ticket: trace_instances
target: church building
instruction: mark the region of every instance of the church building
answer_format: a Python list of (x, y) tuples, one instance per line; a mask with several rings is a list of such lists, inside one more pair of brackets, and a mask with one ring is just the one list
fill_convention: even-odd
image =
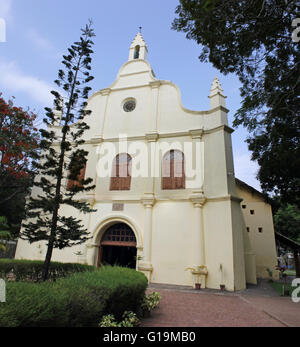
[[(84, 244), (68, 249), (54, 250), (52, 261), (77, 262), (98, 266), (118, 264), (135, 268), (146, 275), (149, 282), (219, 289), (224, 288), (230, 291), (246, 289), (246, 283), (256, 283), (257, 277), (267, 277), (267, 267), (274, 272), (276, 264), (276, 251), (271, 209), (258, 192), (235, 178), (231, 138), (233, 130), (228, 125), (226, 97), (218, 79), (214, 79), (209, 93), (210, 105), (209, 110), (195, 111), (183, 107), (179, 88), (170, 81), (157, 79), (147, 59), (148, 48), (142, 36), (139, 32), (130, 46), (128, 60), (120, 69), (116, 79), (112, 85), (95, 93), (89, 99), (87, 108), (93, 112), (85, 120), (91, 128), (84, 133), (84, 147), (89, 153), (85, 169), (81, 174), (94, 179), (95, 190), (79, 197), (89, 202), (96, 212), (81, 215), (69, 206), (62, 206), (59, 213), (63, 215), (77, 215), (88, 230), (91, 238)], [(46, 244), (42, 242), (31, 244), (19, 239), (16, 254), (16, 259), (45, 259)], [(52, 127), (58, 134), (61, 130), (59, 119)], [(72, 183), (65, 180), (65, 190)]]

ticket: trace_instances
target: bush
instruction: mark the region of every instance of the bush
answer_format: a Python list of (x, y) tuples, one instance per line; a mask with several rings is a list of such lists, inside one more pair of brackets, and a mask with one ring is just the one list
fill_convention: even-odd
[[(13, 273), (15, 281), (27, 281), (38, 282), (42, 280), (43, 264), (45, 263), (42, 261), (20, 260), (4, 259), (0, 259), (0, 278), (6, 279), (10, 273)], [(88, 271), (93, 271), (95, 267), (87, 265), (72, 263), (67, 263), (51, 262), (50, 264), (48, 277), (50, 281), (54, 281), (58, 278), (64, 277), (68, 276), (73, 273)]]
[(147, 296), (144, 296), (143, 300), (141, 304), (142, 315), (145, 316), (146, 316), (152, 312), (150, 311), (154, 309), (159, 305), (161, 298), (161, 297), (160, 293), (157, 292), (153, 292)]
[(122, 317), (122, 321), (117, 322), (113, 314), (109, 314), (102, 317), (102, 319), (99, 324), (99, 327), (135, 327), (140, 325), (140, 318), (148, 317), (151, 313), (151, 311), (157, 307), (160, 303), (161, 297), (160, 293), (156, 292), (153, 292), (147, 296), (145, 294), (141, 302), (141, 304), (138, 310), (138, 314), (130, 311), (125, 311)]
[(71, 275), (69, 277), (52, 282), (36, 283), (12, 282), (7, 283), (6, 303), (0, 303), (0, 327), (79, 327), (98, 326), (99, 322), (104, 315), (111, 314), (120, 319), (125, 311), (137, 311), (144, 296), (147, 285), (147, 279), (143, 274), (131, 269), (115, 267), (103, 267), (99, 270), (79, 273)]
[(99, 325), (99, 327), (135, 327), (140, 325), (140, 321), (136, 314), (133, 312), (129, 311), (125, 311), (122, 317), (123, 320), (120, 323), (116, 322), (115, 318), (113, 315), (109, 315), (103, 316), (101, 321)]

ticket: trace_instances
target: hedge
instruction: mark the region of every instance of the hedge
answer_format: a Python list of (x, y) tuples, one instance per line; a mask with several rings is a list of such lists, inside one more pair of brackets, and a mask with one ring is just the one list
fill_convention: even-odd
[[(12, 273), (15, 277), (15, 281), (29, 281), (38, 282), (42, 280), (43, 264), (45, 263), (42, 261), (20, 260), (4, 259), (0, 259), (0, 278), (8, 279), (8, 275)], [(77, 272), (90, 271), (94, 270), (94, 267), (88, 265), (72, 263), (67, 263), (51, 262), (50, 264), (48, 278), (51, 281), (55, 280), (58, 278), (65, 277), (73, 273)]]
[(125, 311), (129, 311), (138, 312), (147, 287), (147, 279), (143, 274), (132, 269), (116, 267), (103, 267), (93, 271), (78, 273), (54, 282), (33, 283), (27, 282), (7, 282), (6, 289), (6, 303), (0, 303), (0, 327), (89, 327), (98, 326), (103, 315), (112, 314), (119, 319)]

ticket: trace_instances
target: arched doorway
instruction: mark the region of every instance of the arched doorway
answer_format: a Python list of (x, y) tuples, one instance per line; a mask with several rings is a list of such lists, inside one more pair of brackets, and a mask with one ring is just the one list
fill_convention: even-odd
[(98, 267), (102, 265), (115, 265), (132, 268), (136, 269), (136, 260), (137, 250), (136, 246), (137, 244), (135, 235), (131, 228), (127, 224), (123, 223), (118, 223), (109, 227), (104, 233), (100, 242), (98, 257)]

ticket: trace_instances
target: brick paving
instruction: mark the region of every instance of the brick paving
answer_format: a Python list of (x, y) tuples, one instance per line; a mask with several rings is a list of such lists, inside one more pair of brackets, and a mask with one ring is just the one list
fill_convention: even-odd
[(300, 327), (300, 304), (293, 303), (290, 298), (284, 297), (280, 297), (270, 286), (265, 283), (260, 283), (259, 287), (253, 286), (244, 291), (235, 293), (210, 290), (205, 290), (197, 291), (188, 287), (161, 285), (150, 285), (147, 292), (158, 291), (162, 295), (162, 299), (158, 308), (154, 310), (149, 318), (144, 319), (141, 326), (146, 327), (277, 327), (296, 326)]

